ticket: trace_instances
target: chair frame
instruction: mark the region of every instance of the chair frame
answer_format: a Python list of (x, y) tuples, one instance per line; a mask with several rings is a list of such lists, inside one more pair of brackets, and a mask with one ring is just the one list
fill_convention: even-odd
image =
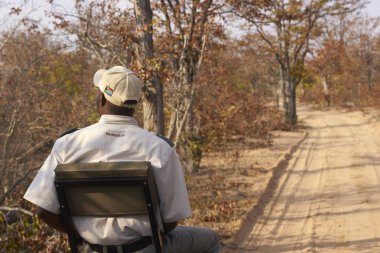
[[(163, 251), (163, 245), (161, 233), (163, 227), (159, 211), (159, 199), (157, 193), (152, 169), (149, 162), (120, 162), (118, 163), (108, 163), (66, 164), (58, 165), (56, 169), (55, 185), (60, 205), (61, 213), (69, 226), (68, 236), (71, 252), (75, 253), (78, 252), (78, 245), (80, 238), (75, 229), (72, 218), (72, 214), (73, 208), (68, 197), (68, 191), (74, 187), (93, 187), (100, 186), (104, 188), (105, 185), (120, 186), (126, 189), (131, 186), (139, 186), (143, 189), (145, 198), (146, 210), (149, 217), (152, 233), (152, 242), (157, 252), (160, 253)], [(93, 213), (83, 213), (84, 216), (109, 217), (117, 217), (128, 216), (129, 213), (113, 213), (108, 212), (92, 214)], [(128, 168), (121, 173), (112, 173), (109, 167)], [(94, 170), (100, 172), (100, 177), (93, 174)], [(107, 192), (102, 192), (102, 194), (107, 194)], [(110, 175), (104, 175), (105, 172)], [(108, 167), (103, 169), (101, 168)]]

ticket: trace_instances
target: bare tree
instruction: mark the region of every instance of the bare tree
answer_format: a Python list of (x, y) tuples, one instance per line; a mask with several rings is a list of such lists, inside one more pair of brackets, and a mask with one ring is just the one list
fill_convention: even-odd
[(169, 102), (171, 114), (167, 137), (173, 140), (181, 150), (182, 156), (186, 171), (190, 172), (195, 170), (198, 165), (194, 161), (193, 153), (191, 149), (192, 144), (197, 138), (194, 129), (194, 118), (193, 111), (197, 75), (202, 63), (207, 42), (211, 35), (216, 30), (215, 19), (215, 11), (221, 7), (215, 4), (213, 0), (202, 0), (183, 1), (161, 0), (157, 6), (159, 22), (163, 25), (161, 34), (159, 34), (161, 43), (160, 52), (165, 59), (166, 68), (170, 74), (170, 85), (168, 89), (169, 97)]
[(367, 86), (369, 91), (371, 91), (373, 87), (373, 80), (375, 64), (376, 56), (377, 55), (376, 48), (376, 32), (379, 26), (380, 20), (379, 18), (372, 18), (364, 17), (359, 20), (355, 28), (357, 28), (351, 33), (354, 33), (359, 43), (357, 53), (363, 60), (365, 67), (365, 71)]
[(314, 35), (315, 29), (322, 18), (331, 15), (339, 15), (343, 13), (351, 12), (363, 6), (364, 1), (360, 0), (341, 0), (327, 1), (323, 0), (301, 1), (288, 1), (284, 0), (278, 1), (258, 1), (247, 0), (243, 1), (231, 1), (237, 10), (236, 13), (245, 19), (256, 28), (256, 30), (267, 44), (274, 54), (280, 67), (283, 88), (284, 108), (286, 112), (286, 116), (290, 123), (295, 123), (297, 119), (296, 104), (296, 88), (301, 81), (303, 76), (305, 60), (310, 48), (310, 42)]
[(161, 134), (164, 134), (164, 112), (163, 89), (161, 82), (157, 74), (157, 70), (153, 69), (155, 67), (155, 63), (153, 42), (153, 25), (152, 23), (153, 15), (150, 3), (150, 0), (134, 0), (134, 7), (135, 11), (137, 35), (139, 44), (136, 47), (139, 64), (143, 66), (142, 69), (152, 69), (151, 74), (146, 86), (144, 100), (144, 126), (146, 129), (155, 131)]
[[(0, 93), (2, 98), (0, 104), (1, 108), (0, 113), (0, 185), (1, 191), (0, 200), (5, 202), (5, 198), (13, 190), (18, 183), (20, 178), (29, 179), (23, 175), (30, 175), (45, 157), (55, 139), (64, 131), (85, 122), (87, 118), (82, 116), (86, 114), (88, 101), (83, 101), (75, 95), (81, 88), (77, 84), (85, 84), (82, 73), (83, 63), (77, 60), (83, 60), (84, 55), (79, 52), (64, 53), (65, 48), (47, 39), (46, 34), (23, 31), (13, 31), (11, 36), (7, 33), (3, 35), (7, 40), (0, 54), (0, 63), (2, 67), (0, 73)], [(78, 110), (72, 108), (73, 104), (83, 106)]]
[(145, 86), (143, 100), (143, 124), (145, 129), (163, 134), (164, 132), (164, 119), (163, 88), (157, 72), (154, 55), (153, 40), (152, 18), (153, 16), (149, 1), (134, 1), (134, 9), (132, 5), (120, 7), (118, 0), (108, 0), (99, 2), (93, 2), (86, 4), (82, 1), (76, 1), (75, 9), (75, 13), (60, 13), (55, 10), (52, 14), (56, 19), (57, 27), (69, 33), (77, 36), (76, 44), (81, 48), (85, 49), (96, 57), (102, 66), (106, 68), (115, 64), (119, 64), (139, 72), (141, 77), (145, 80)]

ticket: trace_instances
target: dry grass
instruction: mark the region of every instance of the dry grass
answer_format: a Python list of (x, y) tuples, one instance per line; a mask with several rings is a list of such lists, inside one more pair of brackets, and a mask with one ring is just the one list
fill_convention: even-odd
[(192, 217), (185, 221), (183, 225), (192, 225), (209, 227), (218, 231), (224, 246), (228, 245), (233, 239), (234, 234), (240, 229), (241, 223), (249, 211), (254, 208), (265, 189), (272, 175), (272, 168), (276, 166), (280, 158), (285, 153), (302, 138), (303, 134), (300, 130), (293, 132), (275, 132), (271, 143), (267, 143), (267, 145), (257, 145), (257, 141), (251, 139), (229, 145), (226, 151), (209, 153), (205, 155), (202, 161), (200, 170), (193, 174), (187, 176), (187, 181), (193, 213)]
[[(228, 247), (234, 236), (239, 230), (246, 215), (258, 202), (272, 175), (272, 169), (278, 162), (279, 158), (303, 136), (302, 132), (274, 132), (270, 142), (266, 141), (249, 139), (230, 142), (226, 145), (224, 151), (206, 153), (201, 164), (201, 170), (186, 177), (193, 211), (193, 216), (185, 221), (183, 225), (192, 225), (209, 227), (215, 229), (219, 234), (222, 240), (222, 244)], [(31, 221), (24, 217), (23, 222), (17, 222), (12, 225), (6, 225), (0, 217), (0, 233), (4, 236), (1, 240), (4, 247), (0, 247), (0, 252), (20, 252), (33, 248), (33, 252), (37, 252), (43, 249), (47, 252), (65, 252), (67, 248), (65, 236), (58, 234), (37, 220)], [(21, 199), (21, 195), (14, 195), (13, 199)]]

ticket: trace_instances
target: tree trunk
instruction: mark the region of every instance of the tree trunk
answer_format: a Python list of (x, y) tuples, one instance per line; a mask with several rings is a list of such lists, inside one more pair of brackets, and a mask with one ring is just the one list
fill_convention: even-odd
[(280, 109), (280, 103), (279, 92), (278, 88), (276, 84), (275, 84), (271, 87), (273, 87), (273, 92), (275, 103), (277, 109)]
[(372, 83), (372, 60), (368, 60), (367, 63), (367, 83), (369, 91), (373, 90), (372, 89), (373, 84)]
[(286, 70), (281, 66), (280, 67), (280, 82), (282, 97), (282, 102), (283, 108), (285, 112), (286, 116), (288, 113), (288, 104), (287, 87), (287, 79), (285, 75)]
[(156, 90), (150, 86), (146, 85), (144, 92), (144, 95), (142, 99), (143, 103), (143, 121), (144, 129), (148, 130), (149, 131), (158, 132), (158, 128), (157, 124), (158, 120), (157, 110), (157, 99)]
[(194, 172), (199, 169), (199, 165), (200, 164), (196, 163), (197, 159), (197, 150), (198, 145), (196, 144), (197, 139), (194, 132), (194, 126), (193, 121), (194, 117), (193, 112), (193, 98), (191, 95), (185, 99), (185, 105), (187, 105), (187, 109), (186, 114), (187, 112), (186, 121), (184, 134), (181, 139), (183, 145), (181, 145), (184, 149), (182, 153), (184, 157), (183, 161), (183, 165), (186, 172), (190, 173)]
[(177, 126), (175, 139), (178, 144), (179, 149), (181, 154), (182, 164), (184, 168), (187, 173), (191, 173), (199, 169), (201, 154), (200, 146), (198, 144), (198, 139), (194, 132), (194, 122), (193, 124), (194, 116), (193, 104), (194, 96), (194, 88), (193, 84), (189, 83), (184, 83), (184, 97), (181, 98), (176, 109), (177, 110), (176, 114), (181, 117), (177, 117)]
[(330, 106), (330, 99), (329, 88), (327, 78), (326, 76), (323, 76), (323, 80), (322, 81), (324, 96), (325, 103), (329, 108)]
[(295, 79), (291, 77), (290, 68), (290, 66), (286, 67), (281, 65), (280, 68), (281, 77), (282, 83), (282, 89), (284, 100), (285, 117), (290, 124), (295, 124), (297, 120), (296, 101), (296, 90), (297, 84)]
[[(148, 65), (153, 58), (154, 60), (153, 36), (152, 19), (153, 15), (150, 4), (150, 0), (134, 0), (134, 6), (139, 42), (137, 49), (139, 60), (144, 69), (152, 69)], [(144, 128), (149, 131), (153, 131), (164, 134), (163, 88), (161, 82), (154, 72), (151, 79), (147, 81), (145, 92), (143, 100), (144, 104)]]
[(296, 101), (296, 86), (294, 81), (290, 81), (289, 86), (289, 95), (288, 102), (289, 100), (288, 107), (288, 120), (292, 125), (296, 123), (297, 122), (297, 118)]

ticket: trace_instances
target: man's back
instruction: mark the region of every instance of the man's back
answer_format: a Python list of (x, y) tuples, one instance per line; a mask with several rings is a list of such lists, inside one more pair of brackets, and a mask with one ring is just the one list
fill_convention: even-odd
[[(96, 104), (98, 112), (101, 117), (99, 123), (63, 136), (56, 141), (51, 153), (47, 158), (23, 197), (36, 206), (37, 215), (49, 225), (54, 228), (63, 232), (68, 232), (67, 224), (59, 209), (59, 205), (54, 183), (55, 179), (54, 170), (58, 164), (75, 163), (119, 162), (126, 161), (146, 161), (151, 163), (158, 193), (161, 214), (164, 230), (164, 249), (171, 252), (204, 253), (214, 253), (219, 252), (219, 240), (217, 235), (214, 231), (205, 228), (177, 226), (178, 222), (190, 216), (191, 212), (189, 200), (182, 168), (178, 157), (174, 149), (165, 141), (153, 134), (138, 127), (136, 121), (132, 118), (143, 93), (143, 83), (134, 72), (122, 66), (116, 66), (109, 69), (99, 69), (94, 76), (94, 85), (98, 92)], [(96, 245), (104, 250), (95, 250), (95, 252), (105, 252), (127, 247), (132, 245), (131, 241), (143, 236), (150, 235), (149, 219), (145, 215), (119, 218), (104, 218), (74, 217), (74, 225), (84, 240), (82, 247), (84, 253), (90, 248), (91, 253)], [(153, 245), (148, 245), (143, 252), (152, 252)]]
[(64, 136), (57, 140), (53, 150), (57, 155), (58, 163), (87, 162), (107, 162), (128, 160), (145, 161), (153, 160), (155, 167), (161, 167), (161, 160), (166, 158), (173, 150), (167, 143), (153, 134), (139, 127), (136, 122), (132, 117), (112, 115), (103, 115), (98, 123)]
[[(48, 167), (53, 169), (57, 164), (78, 163), (133, 161), (147, 161), (151, 162), (156, 180), (158, 193), (160, 197), (161, 213), (164, 222), (170, 222), (185, 218), (191, 215), (185, 183), (179, 160), (173, 148), (154, 134), (146, 131), (138, 126), (136, 121), (132, 117), (112, 115), (103, 115), (98, 123), (64, 136), (57, 140), (53, 148)], [(108, 218), (74, 217), (74, 223), (81, 236), (88, 242), (106, 245), (118, 245), (135, 239), (141, 236), (151, 235), (148, 216), (136, 216), (125, 218)], [(56, 211), (59, 205), (51, 195), (52, 202), (50, 211)], [(52, 172), (50, 168), (47, 172), (51, 176)], [(53, 189), (49, 194), (55, 194)]]

